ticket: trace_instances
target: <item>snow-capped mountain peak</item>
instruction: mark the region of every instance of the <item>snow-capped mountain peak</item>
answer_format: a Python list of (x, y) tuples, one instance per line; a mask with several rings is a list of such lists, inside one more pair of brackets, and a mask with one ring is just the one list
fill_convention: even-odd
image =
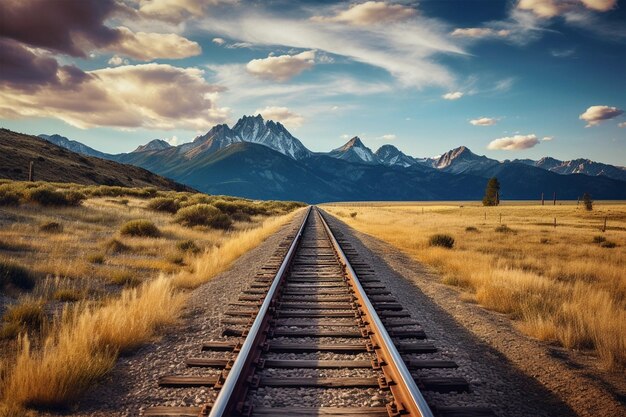
[(271, 120), (265, 121), (261, 115), (255, 116), (244, 116), (233, 126), (233, 131), (239, 135), (243, 141), (257, 143), (267, 146), (283, 154), (291, 157), (295, 159), (301, 159), (310, 156), (311, 152), (279, 122), (275, 122)]
[(160, 139), (155, 139), (144, 145), (141, 145), (134, 150), (133, 152), (153, 151), (166, 149), (172, 147), (169, 143), (164, 140)]
[(414, 165), (416, 162), (416, 160), (400, 151), (399, 149), (392, 145), (387, 144), (380, 147), (375, 153), (381, 163), (390, 166), (397, 166), (408, 167)]
[(483, 156), (476, 155), (468, 148), (464, 146), (460, 146), (445, 153), (438, 158), (431, 161), (433, 167), (444, 171), (457, 174), (471, 171), (475, 171), (485, 169), (500, 164), (500, 162)]
[(342, 146), (331, 151), (329, 155), (333, 157), (351, 162), (370, 163), (379, 163), (378, 157), (367, 147), (363, 143), (359, 137), (355, 136)]
[(215, 126), (205, 134), (197, 137), (190, 143), (182, 145), (178, 148), (183, 152), (187, 158), (193, 158), (203, 153), (211, 153), (235, 143), (242, 142), (242, 138), (225, 124), (221, 124)]

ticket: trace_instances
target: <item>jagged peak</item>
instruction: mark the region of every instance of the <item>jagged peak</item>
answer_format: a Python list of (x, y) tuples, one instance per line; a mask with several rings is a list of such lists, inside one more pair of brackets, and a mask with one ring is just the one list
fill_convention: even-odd
[(139, 152), (151, 150), (157, 150), (166, 149), (172, 146), (169, 143), (162, 139), (154, 139), (143, 145), (138, 146), (133, 152)]

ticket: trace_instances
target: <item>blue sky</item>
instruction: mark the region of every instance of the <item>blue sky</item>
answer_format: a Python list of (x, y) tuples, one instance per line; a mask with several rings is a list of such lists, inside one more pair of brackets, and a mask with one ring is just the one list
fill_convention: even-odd
[[(58, 5), (47, 14), (45, 0), (10, 0), (1, 4), (0, 16), (11, 16), (11, 22), (0, 22), (0, 125), (27, 134), (58, 133), (110, 153), (129, 151), (153, 138), (162, 138), (178, 144), (188, 141), (217, 123), (233, 124), (241, 115), (258, 113), (283, 123), (313, 151), (328, 151), (357, 134), (373, 150), (389, 142), (412, 156), (434, 156), (461, 145), (496, 159), (537, 158), (548, 155), (564, 160), (581, 157), (626, 166), (626, 6), (622, 0), (411, 1), (321, 2), (208, 0), (83, 0), (78, 11)], [(43, 25), (32, 15), (54, 15)]]

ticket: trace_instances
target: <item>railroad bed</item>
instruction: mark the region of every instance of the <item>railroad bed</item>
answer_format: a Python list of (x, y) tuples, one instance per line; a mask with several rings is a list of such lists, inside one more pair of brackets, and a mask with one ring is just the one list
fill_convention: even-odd
[[(373, 271), (345, 241), (337, 240), (317, 208), (310, 208), (299, 229), (291, 233), (257, 275), (253, 282), (225, 312), (223, 339), (204, 342), (196, 356), (185, 360), (190, 372), (183, 375), (165, 375), (158, 380), (161, 387), (210, 388), (202, 407), (155, 407), (147, 409), (143, 416), (368, 416), (376, 417), (399, 416), (494, 416), (491, 410), (478, 407), (440, 407), (431, 410), (420, 391), (434, 391), (451, 396), (471, 390), (465, 379), (453, 376), (456, 365), (453, 361), (440, 359), (436, 348), (418, 324), (376, 277)], [(426, 368), (432, 370), (430, 377), (417, 377), (413, 372)]]

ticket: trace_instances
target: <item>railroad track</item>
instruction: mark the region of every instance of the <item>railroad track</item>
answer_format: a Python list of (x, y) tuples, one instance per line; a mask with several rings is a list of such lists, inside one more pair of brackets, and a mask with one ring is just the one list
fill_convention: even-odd
[(445, 370), (458, 367), (454, 362), (428, 356), (437, 351), (418, 324), (376, 277), (369, 265), (345, 241), (337, 240), (318, 208), (309, 208), (300, 228), (293, 232), (256, 276), (252, 284), (226, 312), (222, 340), (205, 342), (202, 347), (203, 355), (186, 359), (187, 366), (207, 370), (206, 374), (162, 376), (158, 383), (163, 387), (208, 387), (216, 391), (217, 395), (207, 395), (207, 403), (199, 407), (153, 407), (146, 410), (143, 416), (341, 416), (346, 417), (429, 416), (494, 416), (490, 409), (463, 407), (441, 407), (431, 410), (421, 391), (434, 391), (452, 396), (470, 389), (466, 379), (455, 377), (416, 377), (415, 371), (424, 368)]

